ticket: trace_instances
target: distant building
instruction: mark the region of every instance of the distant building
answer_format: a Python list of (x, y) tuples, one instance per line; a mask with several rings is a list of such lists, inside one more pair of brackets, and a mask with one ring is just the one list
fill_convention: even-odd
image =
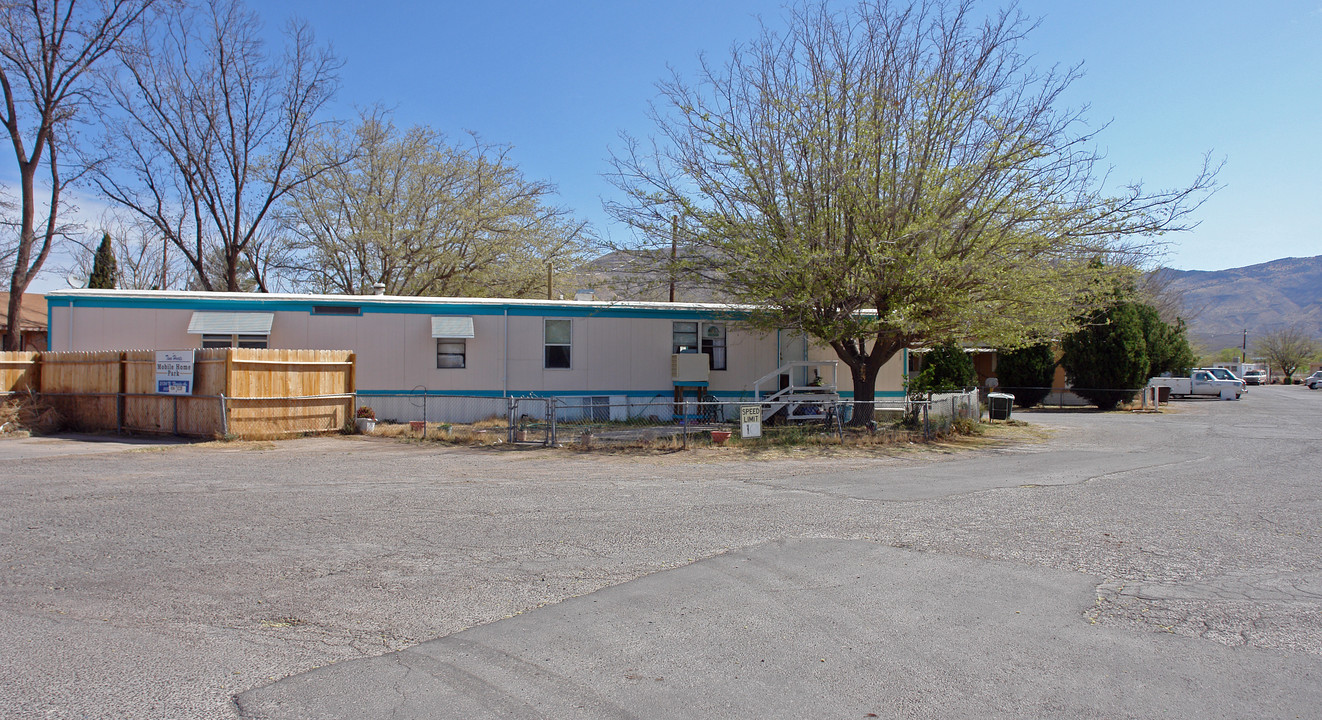
[[(47, 349), (48, 327), (47, 302), (44, 295), (33, 293), (24, 293), (19, 327), (20, 335), (20, 348), (24, 351), (43, 351)], [(0, 292), (0, 335), (7, 334), (9, 325), (8, 308), (10, 294), (6, 292)]]

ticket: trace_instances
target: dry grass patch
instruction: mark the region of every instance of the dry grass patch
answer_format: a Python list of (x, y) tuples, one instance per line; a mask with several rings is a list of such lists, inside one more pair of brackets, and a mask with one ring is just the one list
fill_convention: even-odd
[(22, 393), (11, 397), (0, 406), (0, 434), (47, 434), (58, 432), (63, 424), (63, 419), (55, 409), (34, 393)]

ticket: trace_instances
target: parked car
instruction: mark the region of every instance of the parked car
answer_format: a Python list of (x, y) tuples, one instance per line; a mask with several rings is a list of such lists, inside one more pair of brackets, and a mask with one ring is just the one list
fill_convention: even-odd
[(1243, 379), (1246, 384), (1251, 385), (1264, 385), (1268, 383), (1268, 378), (1266, 372), (1262, 370), (1250, 370), (1244, 373)]
[(1209, 369), (1193, 369), (1188, 377), (1152, 377), (1148, 384), (1152, 387), (1167, 387), (1171, 397), (1210, 396), (1227, 396), (1238, 400), (1244, 391), (1243, 381), (1218, 379)]
[(1219, 367), (1213, 367), (1211, 368), (1195, 368), (1194, 371), (1203, 371), (1211, 373), (1216, 379), (1231, 381), (1238, 383), (1242, 391), (1246, 385), (1246, 381), (1238, 377), (1228, 369)]
[(1307, 377), (1303, 382), (1310, 389), (1317, 389), (1322, 388), (1322, 370), (1319, 370)]

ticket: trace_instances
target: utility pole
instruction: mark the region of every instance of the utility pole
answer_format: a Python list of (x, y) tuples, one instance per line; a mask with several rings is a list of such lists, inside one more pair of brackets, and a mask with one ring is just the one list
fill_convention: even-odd
[(669, 271), (670, 276), (669, 289), (669, 303), (675, 303), (676, 286), (674, 266), (677, 256), (678, 215), (672, 215), (672, 231), (671, 258), (671, 263)]
[(1247, 331), (1246, 327), (1243, 331), (1242, 358), (1241, 363), (1247, 363)]

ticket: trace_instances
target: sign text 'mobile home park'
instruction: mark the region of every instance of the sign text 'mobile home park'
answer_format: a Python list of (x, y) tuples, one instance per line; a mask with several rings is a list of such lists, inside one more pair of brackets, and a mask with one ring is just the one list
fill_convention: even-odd
[(193, 389), (194, 369), (194, 350), (189, 350), (156, 351), (156, 392), (160, 394), (191, 394)]

